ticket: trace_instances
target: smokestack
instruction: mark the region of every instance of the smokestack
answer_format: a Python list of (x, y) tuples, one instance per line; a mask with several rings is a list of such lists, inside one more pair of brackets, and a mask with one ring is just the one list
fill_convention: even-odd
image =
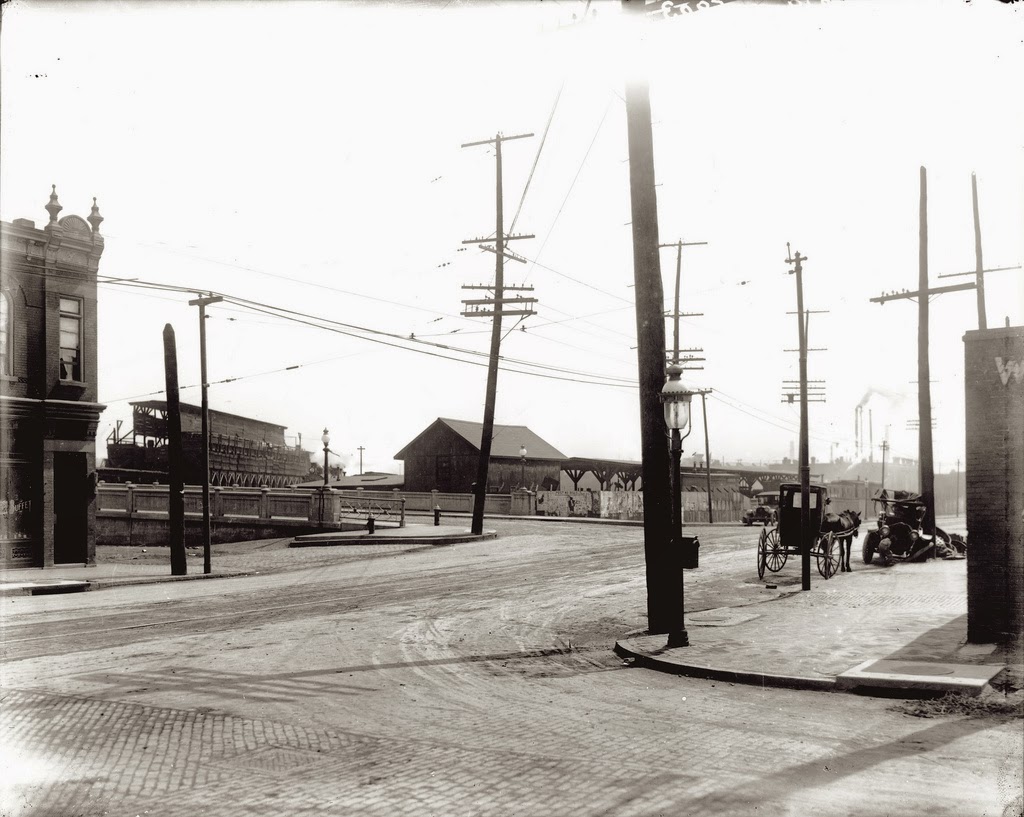
[(860, 409), (859, 406), (855, 407), (854, 428), (854, 458), (856, 461), (859, 451), (859, 439), (857, 431), (858, 427), (858, 417)]
[(869, 408), (869, 461), (873, 463), (873, 454), (874, 450), (873, 441), (873, 410)]

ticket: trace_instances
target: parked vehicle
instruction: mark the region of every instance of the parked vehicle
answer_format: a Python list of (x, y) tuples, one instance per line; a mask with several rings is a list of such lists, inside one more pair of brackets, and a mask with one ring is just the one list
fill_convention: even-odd
[(925, 536), (920, 526), (927, 508), (920, 494), (908, 491), (882, 489), (871, 500), (880, 506), (876, 530), (869, 531), (864, 537), (862, 557), (865, 564), (871, 564), (883, 537), (882, 529), (886, 528), (891, 544), (889, 551), (892, 557), (902, 560), (921, 561), (939, 556), (935, 547), (938, 542), (944, 545), (940, 550), (963, 557), (966, 553), (966, 542), (958, 534), (948, 534), (936, 526), (934, 539)]
[(754, 524), (773, 525), (778, 524), (778, 514), (779, 496), (778, 492), (763, 491), (754, 497), (756, 506), (744, 512), (742, 519), (743, 524), (750, 526)]

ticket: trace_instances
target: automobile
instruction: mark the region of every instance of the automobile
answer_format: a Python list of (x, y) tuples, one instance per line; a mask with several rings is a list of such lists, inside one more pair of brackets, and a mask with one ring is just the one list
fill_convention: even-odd
[(755, 506), (745, 511), (741, 519), (744, 524), (749, 526), (754, 524), (771, 525), (778, 525), (778, 515), (779, 495), (778, 491), (762, 491), (753, 497)]
[(745, 511), (742, 517), (743, 524), (750, 526), (754, 524), (773, 525), (777, 524), (778, 518), (777, 510), (771, 506), (765, 505), (758, 505), (746, 511)]

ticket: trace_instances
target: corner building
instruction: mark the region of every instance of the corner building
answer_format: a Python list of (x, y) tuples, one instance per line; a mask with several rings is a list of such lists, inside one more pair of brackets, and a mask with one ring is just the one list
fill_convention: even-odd
[(98, 230), (103, 219), (94, 200), (88, 219), (73, 215), (58, 216), (62, 209), (54, 186), (46, 207), (50, 219), (42, 229), (26, 218), (0, 223), (0, 567), (48, 567), (58, 564), (95, 564), (95, 435), (103, 406), (97, 403), (97, 272), (105, 241)]

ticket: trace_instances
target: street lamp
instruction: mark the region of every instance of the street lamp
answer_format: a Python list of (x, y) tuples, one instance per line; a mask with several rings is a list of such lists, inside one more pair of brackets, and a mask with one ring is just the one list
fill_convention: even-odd
[(324, 448), (324, 489), (328, 489), (328, 457), (330, 438), (328, 430), (325, 428), (321, 438)]
[[(690, 432), (690, 406), (692, 394), (681, 381), (682, 366), (677, 362), (668, 364), (666, 381), (661, 392), (665, 420), (671, 434), (670, 452), (671, 456), (670, 486), (671, 494), (671, 534), (670, 539), (671, 563), (674, 570), (678, 569), (680, 585), (680, 599), (683, 600), (683, 563), (681, 527), (682, 523), (681, 495), (680, 490), (681, 442)], [(678, 630), (669, 632), (669, 646), (688, 646), (689, 642), (684, 620), (684, 608), (680, 604)]]
[(525, 445), (522, 445), (519, 451), (521, 459), (521, 488), (525, 490), (526, 489), (525, 470), (527, 454), (528, 453)]
[(327, 428), (325, 428), (321, 438), (324, 449), (324, 466), (323, 470), (324, 482), (321, 492), (320, 509), (320, 524), (322, 528), (324, 514), (325, 496), (328, 489), (329, 472), (328, 471), (328, 457), (330, 438), (329, 433)]

